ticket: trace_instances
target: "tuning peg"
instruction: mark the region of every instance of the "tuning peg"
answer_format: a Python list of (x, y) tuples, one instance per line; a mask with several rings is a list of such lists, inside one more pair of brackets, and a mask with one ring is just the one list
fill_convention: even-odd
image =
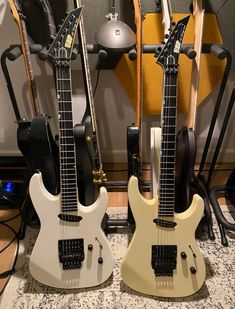
[(173, 27), (176, 25), (176, 22), (173, 21), (171, 24)]
[(164, 37), (166, 39), (170, 38), (169, 37), (169, 34), (165, 34)]
[(50, 38), (52, 42), (55, 40), (56, 36), (54, 35), (50, 35)]
[(160, 47), (156, 48), (155, 52), (154, 57), (158, 57), (162, 49), (162, 47), (158, 46)]

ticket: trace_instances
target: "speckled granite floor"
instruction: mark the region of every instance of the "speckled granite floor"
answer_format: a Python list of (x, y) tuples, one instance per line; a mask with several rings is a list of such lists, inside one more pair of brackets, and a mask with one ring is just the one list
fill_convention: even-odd
[[(149, 309), (162, 308), (217, 308), (230, 309), (234, 308), (235, 302), (234, 280), (235, 276), (235, 234), (229, 233), (228, 235), (229, 247), (223, 247), (220, 242), (220, 236), (217, 224), (214, 224), (214, 230), (216, 237), (215, 241), (208, 240), (207, 235), (201, 226), (199, 236), (198, 243), (205, 259), (207, 271), (206, 282), (200, 291), (194, 295), (186, 298), (174, 299), (165, 299), (143, 295), (132, 290), (123, 283), (120, 277), (120, 264), (128, 243), (129, 236), (126, 229), (121, 229), (116, 233), (108, 236), (111, 243), (115, 259), (115, 264), (113, 275), (103, 284), (98, 287), (79, 290), (60, 290), (42, 285), (33, 279), (28, 270), (28, 259), (38, 231), (28, 227), (26, 236), (21, 245), (21, 255), (18, 262), (19, 265), (23, 265), (23, 269), (14, 275), (11, 279), (4, 293), (1, 305), (1, 309), (34, 309), (38, 308), (49, 309), (73, 309), (77, 308), (92, 309), (133, 309), (131, 308), (140, 309), (145, 308)], [(117, 217), (122, 218), (125, 214), (126, 208), (110, 208), (109, 213), (111, 217)], [(227, 212), (225, 216), (231, 216)]]

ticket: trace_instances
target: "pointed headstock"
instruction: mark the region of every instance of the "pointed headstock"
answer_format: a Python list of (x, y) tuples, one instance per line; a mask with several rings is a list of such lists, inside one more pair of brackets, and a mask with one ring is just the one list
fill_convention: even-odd
[(13, 16), (16, 23), (19, 24), (21, 19), (21, 9), (20, 2), (17, 0), (8, 0), (9, 5)]
[(157, 58), (157, 63), (161, 65), (166, 73), (177, 73), (178, 67), (178, 60), (181, 47), (186, 27), (189, 20), (190, 16), (188, 16), (178, 21), (174, 29), (171, 33), (166, 43), (159, 54)]
[(78, 25), (81, 17), (81, 14), (83, 7), (80, 7), (70, 12), (66, 18), (48, 51), (48, 56), (52, 58), (56, 63), (66, 62), (71, 60), (72, 53)]

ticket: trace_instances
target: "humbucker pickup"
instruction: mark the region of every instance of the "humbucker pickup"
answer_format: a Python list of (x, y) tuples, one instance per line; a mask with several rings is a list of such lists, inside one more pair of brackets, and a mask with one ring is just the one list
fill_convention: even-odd
[(173, 270), (176, 269), (177, 259), (177, 246), (175, 245), (153, 245), (152, 248), (152, 259), (151, 263), (154, 270), (155, 276), (173, 276)]
[(81, 268), (81, 264), (84, 259), (85, 256), (84, 251), (84, 239), (80, 238), (82, 239), (69, 239), (59, 240), (58, 242), (59, 260), (63, 265), (63, 270), (79, 269)]
[(170, 220), (165, 220), (157, 218), (156, 217), (153, 221), (155, 224), (161, 227), (172, 228), (174, 228), (177, 224), (176, 222), (168, 221)]
[(66, 214), (59, 214), (58, 217), (60, 220), (70, 222), (79, 222), (83, 219), (82, 218), (81, 216)]

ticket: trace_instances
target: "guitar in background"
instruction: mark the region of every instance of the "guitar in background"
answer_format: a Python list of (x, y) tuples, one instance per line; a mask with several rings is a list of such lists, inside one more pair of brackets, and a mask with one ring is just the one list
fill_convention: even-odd
[[(27, 32), (34, 42), (42, 45), (46, 46), (51, 43), (51, 36), (55, 36), (57, 32), (55, 23), (54, 16), (49, 0), (22, 0), (22, 10), (27, 20), (25, 20)], [(66, 11), (64, 11), (65, 16)]]
[(158, 194), (154, 199), (150, 200), (144, 198), (139, 191), (137, 178), (133, 176), (129, 179), (128, 194), (130, 204), (136, 224), (136, 229), (125, 256), (121, 268), (121, 275), (124, 283), (136, 291), (151, 295), (163, 297), (182, 297), (191, 295), (197, 292), (202, 286), (205, 280), (205, 265), (204, 260), (200, 252), (195, 239), (195, 231), (202, 217), (204, 210), (203, 200), (199, 196), (195, 194), (191, 205), (185, 212), (178, 214), (174, 212), (175, 202), (175, 154), (176, 132), (176, 123), (178, 63), (179, 54), (185, 31), (189, 18), (189, 16), (178, 22), (157, 58), (157, 63), (163, 67), (164, 73), (164, 80), (161, 125), (161, 144), (160, 167)]
[(58, 173), (56, 160), (57, 146), (52, 136), (47, 118), (45, 115), (41, 115), (39, 101), (32, 66), (29, 45), (25, 23), (25, 18), (22, 12), (19, 0), (8, 0), (14, 19), (18, 27), (20, 37), (22, 52), (23, 55), (29, 89), (30, 98), (32, 113), (34, 117), (32, 121), (24, 119), (18, 121), (17, 138), (18, 146), (26, 161), (31, 174), (35, 172), (38, 168), (42, 173), (43, 181), (48, 191), (54, 194), (58, 194)]
[(195, 133), (196, 115), (199, 87), (200, 69), (201, 55), (203, 31), (204, 17), (205, 9), (204, 11), (203, 0), (193, 0), (193, 14), (195, 25), (194, 48), (196, 55), (195, 59), (192, 59), (192, 69), (189, 104), (189, 110), (187, 122), (187, 126), (185, 126), (177, 133), (176, 154), (176, 173), (175, 177), (176, 183), (176, 197), (175, 212), (182, 212), (188, 208), (192, 200), (191, 193), (191, 186), (196, 156), (196, 137)]
[[(142, 186), (141, 182), (142, 178), (142, 161), (141, 157), (142, 145), (142, 136), (141, 127), (143, 108), (143, 78), (142, 55), (142, 22), (143, 16), (141, 10), (141, 5), (140, 0), (133, 0), (134, 10), (136, 29), (136, 49), (137, 53), (136, 64), (136, 99), (137, 97), (136, 106), (136, 117), (135, 124), (127, 127), (127, 142), (128, 164), (128, 179), (133, 175), (137, 177), (139, 181), (140, 191)], [(128, 208), (128, 222), (134, 223), (133, 215)]]
[[(78, 27), (78, 34), (82, 68), (84, 80), (84, 86), (86, 98), (86, 110), (81, 123), (74, 126), (74, 134), (76, 146), (77, 166), (79, 194), (79, 202), (85, 205), (91, 205), (97, 198), (100, 186), (107, 180), (103, 168), (98, 134), (94, 100), (91, 79), (88, 56), (87, 51), (85, 30), (84, 27), (83, 17), (82, 15)], [(81, 0), (74, 0), (74, 7), (81, 7)]]
[(48, 54), (53, 60), (55, 67), (56, 74), (59, 117), (60, 184), (61, 184), (61, 191), (59, 195), (55, 196), (50, 194), (43, 185), (42, 177), (41, 173), (37, 173), (32, 176), (29, 188), (32, 201), (41, 223), (40, 231), (32, 252), (29, 263), (29, 268), (33, 277), (40, 282), (49, 286), (60, 288), (79, 288), (90, 287), (98, 285), (105, 281), (112, 273), (114, 262), (109, 244), (101, 228), (101, 222), (107, 209), (108, 199), (108, 195), (105, 188), (101, 187), (98, 199), (90, 206), (82, 206), (79, 202), (77, 186), (77, 178), (73, 123), (72, 106), (71, 71), (70, 64), (73, 47), (82, 8), (78, 8), (70, 12), (49, 49)]
[[(151, 166), (151, 189), (152, 197), (156, 196), (157, 194), (157, 188), (159, 180), (160, 160), (161, 137), (161, 128), (159, 127), (151, 127), (150, 131), (151, 131), (150, 143), (151, 147), (151, 153), (150, 151), (151, 159), (150, 158)], [(162, 0), (157, 2), (157, 7), (159, 11), (160, 9), (160, 2), (161, 2), (161, 7), (163, 18), (162, 22), (164, 26), (164, 43), (166, 43), (169, 37), (171, 29), (172, 29), (172, 11), (171, 4), (170, 0)]]

